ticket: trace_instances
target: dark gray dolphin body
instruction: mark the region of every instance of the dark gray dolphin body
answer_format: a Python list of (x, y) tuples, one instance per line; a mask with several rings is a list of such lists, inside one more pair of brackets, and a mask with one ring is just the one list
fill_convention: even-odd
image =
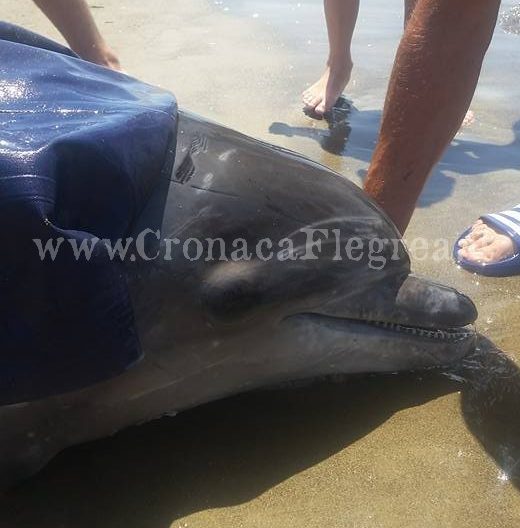
[[(121, 429), (232, 394), (282, 382), (332, 374), (393, 371), (426, 368), (457, 361), (474, 347), (475, 333), (467, 326), (477, 318), (472, 301), (454, 290), (411, 276), (409, 259), (395, 228), (356, 186), (331, 171), (296, 154), (257, 141), (188, 114), (181, 114), (176, 164), (173, 175), (158, 188), (133, 231), (135, 239), (146, 232), (145, 257), (125, 264), (145, 360), (121, 376), (84, 390), (39, 401), (0, 408), (0, 479), (3, 487), (35, 472), (58, 452), (71, 445), (110, 435)], [(365, 243), (378, 238), (377, 256), (387, 259), (383, 268), (360, 250), (351, 258), (337, 254), (354, 237)], [(211, 259), (204, 242), (208, 237), (216, 241)], [(198, 259), (199, 245), (194, 239), (203, 241), (203, 257)], [(309, 241), (321, 240), (321, 246), (309, 245)], [(246, 243), (252, 256), (244, 250)]]

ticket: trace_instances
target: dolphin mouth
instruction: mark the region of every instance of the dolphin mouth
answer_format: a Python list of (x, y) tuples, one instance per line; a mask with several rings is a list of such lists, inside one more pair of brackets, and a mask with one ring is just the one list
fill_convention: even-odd
[(355, 322), (378, 328), (390, 332), (397, 334), (404, 334), (410, 336), (433, 341), (439, 341), (451, 343), (458, 343), (475, 337), (476, 333), (473, 325), (468, 325), (463, 327), (443, 328), (434, 329), (415, 326), (409, 326), (401, 324), (378, 321), (370, 321), (372, 320), (362, 321), (355, 321)]
[(377, 329), (377, 331), (386, 333), (390, 336), (399, 336), (417, 339), (439, 344), (459, 344), (475, 338), (476, 332), (473, 324), (469, 324), (464, 326), (442, 327), (437, 328), (408, 325), (400, 323), (382, 321), (347, 318), (316, 313), (302, 313), (295, 317), (304, 317), (318, 321), (328, 323), (335, 325), (355, 325), (366, 329), (370, 328)]

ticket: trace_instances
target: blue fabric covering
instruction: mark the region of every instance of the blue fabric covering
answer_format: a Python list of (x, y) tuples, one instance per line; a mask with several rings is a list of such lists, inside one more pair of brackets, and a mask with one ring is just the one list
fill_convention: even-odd
[(76, 260), (71, 247), (43, 260), (33, 239), (74, 239), (80, 244), (95, 237), (113, 240), (125, 237), (162, 175), (168, 174), (173, 163), (176, 135), (177, 110), (175, 98), (170, 94), (129, 77), (81, 60), (69, 50), (44, 38), (14, 26), (0, 23), (0, 261), (0, 405), (30, 400), (81, 388), (119, 374), (137, 361), (141, 354), (122, 262), (113, 260), (103, 244), (97, 244), (92, 258)]

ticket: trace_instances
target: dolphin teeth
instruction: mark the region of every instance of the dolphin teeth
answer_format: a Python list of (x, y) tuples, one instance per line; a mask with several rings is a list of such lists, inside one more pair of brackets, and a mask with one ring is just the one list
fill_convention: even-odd
[(427, 329), (419, 327), (407, 326), (395, 323), (382, 321), (368, 320), (364, 322), (369, 325), (399, 333), (403, 333), (428, 339), (443, 341), (448, 341), (454, 343), (460, 342), (472, 336), (472, 333), (461, 329)]

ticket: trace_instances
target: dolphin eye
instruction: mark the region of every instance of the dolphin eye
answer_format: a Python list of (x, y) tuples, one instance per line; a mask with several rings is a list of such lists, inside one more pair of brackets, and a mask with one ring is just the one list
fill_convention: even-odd
[(265, 299), (257, 284), (240, 279), (236, 279), (213, 284), (206, 288), (204, 298), (205, 304), (213, 319), (220, 320), (224, 322), (235, 322), (239, 320), (247, 319), (255, 309), (260, 306)]
[(262, 275), (259, 263), (254, 261), (246, 261), (242, 262), (226, 262), (214, 266), (204, 281), (202, 297), (205, 305), (213, 319), (230, 322), (248, 318), (254, 310), (266, 301), (264, 282), (261, 279)]

